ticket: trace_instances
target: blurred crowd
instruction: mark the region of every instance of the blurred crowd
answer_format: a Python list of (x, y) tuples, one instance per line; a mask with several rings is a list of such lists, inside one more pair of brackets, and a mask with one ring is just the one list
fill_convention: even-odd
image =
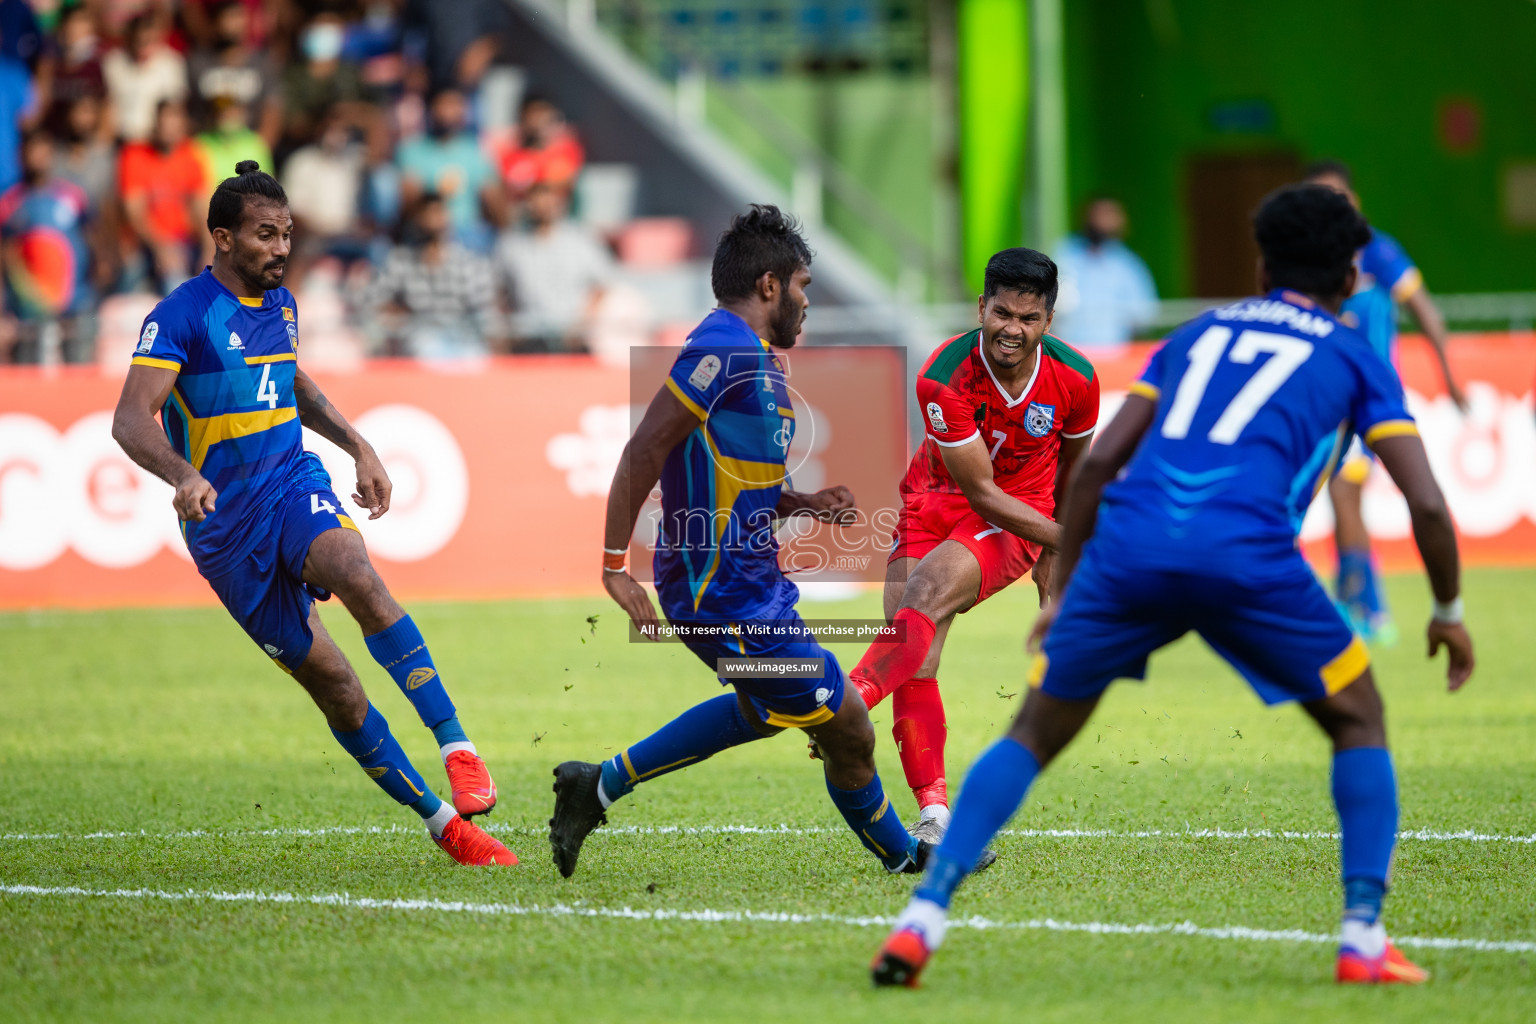
[(513, 351), (582, 351), (613, 266), (608, 239), (570, 216), (573, 187), (585, 163), (584, 147), (556, 104), (524, 89), (497, 116), (489, 97), (507, 27), (501, 3), (484, 0), (0, 0), (0, 247), (5, 285), (0, 321), (0, 362), (90, 361), (110, 302), (139, 311), (209, 263), (212, 244), (204, 225), (208, 196), (239, 160), (254, 159), (285, 184), (297, 231), (285, 285), (316, 300), (314, 312), (357, 323), (364, 353), (435, 358)]

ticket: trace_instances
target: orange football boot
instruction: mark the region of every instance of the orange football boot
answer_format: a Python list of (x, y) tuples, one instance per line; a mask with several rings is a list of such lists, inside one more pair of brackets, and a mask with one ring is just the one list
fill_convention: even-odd
[(1429, 980), (1429, 973), (1411, 962), (1389, 941), (1380, 957), (1369, 958), (1349, 947), (1341, 948), (1336, 965), (1336, 982), (1349, 984), (1421, 984)]
[(465, 819), (491, 811), (497, 801), (497, 790), (484, 762), (478, 755), (467, 750), (455, 750), (445, 758), (445, 767), (451, 790), (451, 801), (456, 811)]
[(432, 836), (434, 842), (459, 864), (471, 866), (515, 865), (519, 863), (518, 858), (499, 841), (466, 819), (453, 816), (441, 836)]
[(870, 966), (872, 982), (878, 987), (902, 985), (911, 988), (919, 988), (919, 975), (932, 954), (923, 939), (915, 930), (904, 928), (893, 932), (878, 951)]

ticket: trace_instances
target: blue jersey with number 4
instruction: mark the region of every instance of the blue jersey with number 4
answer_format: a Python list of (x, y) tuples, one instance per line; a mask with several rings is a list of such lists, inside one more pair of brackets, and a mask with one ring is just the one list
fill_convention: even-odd
[(1157, 402), (1156, 416), (1121, 479), (1107, 487), (1092, 544), (1099, 556), (1123, 565), (1248, 577), (1295, 563), (1297, 530), (1309, 503), (1330, 474), (1353, 432), (1370, 442), (1399, 434), (1416, 433), (1397, 374), (1362, 338), (1301, 294), (1279, 290), (1206, 313), (1177, 328), (1154, 354), (1132, 391)]
[(190, 553), (204, 577), (218, 576), (246, 554), (271, 526), (269, 517), (295, 474), (324, 476), (317, 459), (303, 450), (294, 392), (297, 346), (296, 305), (290, 292), (283, 288), (267, 291), (262, 300), (238, 298), (207, 270), (177, 288), (156, 306), (144, 323), (132, 364), (173, 370), (178, 374), (162, 413), (162, 424), (172, 447), (206, 478), (217, 491), (216, 511), (200, 523), (183, 523), (183, 531)]

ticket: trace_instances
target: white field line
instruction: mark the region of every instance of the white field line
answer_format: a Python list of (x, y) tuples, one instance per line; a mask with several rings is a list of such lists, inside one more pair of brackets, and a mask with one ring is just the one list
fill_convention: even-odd
[[(107, 890), (0, 883), (0, 895), (162, 900), (167, 901), (300, 905), (413, 912), (463, 913), (487, 916), (561, 917), (717, 924), (746, 923), (796, 924), (824, 924), (868, 928), (893, 926), (895, 918), (885, 916), (849, 916), (749, 910), (659, 910), (557, 903), (550, 905), (359, 897), (343, 893), (309, 894), (251, 891), (231, 892), (185, 890), (121, 889)], [(1240, 926), (1202, 927), (1191, 922), (1126, 924), (1106, 922), (1066, 922), (1049, 918), (1018, 921), (1000, 921), (976, 916), (952, 920), (950, 927), (983, 930), (1035, 930), (1121, 936), (1178, 935), (1229, 941), (1337, 943), (1338, 935), (1292, 930), (1265, 930)], [(1536, 942), (1437, 937), (1395, 936), (1393, 941), (1402, 947), (1517, 953), (1536, 953)]]
[[(135, 839), (177, 840), (214, 838), (319, 837), (335, 835), (420, 835), (421, 827), (396, 824), (388, 826), (291, 827), (249, 830), (185, 830), (166, 832), (130, 831), (99, 831), (87, 833), (0, 833), (0, 841)], [(998, 834), (1011, 837), (1050, 839), (1098, 838), (1111, 839), (1272, 839), (1337, 841), (1341, 835), (1336, 831), (1296, 831), (1292, 830), (1203, 828), (1131, 830), (1069, 828), (1065, 829), (1008, 829)], [(844, 828), (735, 825), (708, 825), (704, 826), (608, 826), (593, 834), (598, 835), (787, 835), (798, 836), (843, 833)], [(1463, 830), (1412, 829), (1398, 833), (1398, 841), (1501, 843), (1536, 845), (1536, 834), (1505, 834)], [(544, 829), (504, 825), (484, 825), (492, 833), (543, 835)]]

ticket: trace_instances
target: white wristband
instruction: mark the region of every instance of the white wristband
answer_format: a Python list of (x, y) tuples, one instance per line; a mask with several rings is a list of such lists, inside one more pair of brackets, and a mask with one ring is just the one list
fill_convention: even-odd
[(628, 552), (628, 548), (612, 549), (603, 548), (604, 553), (610, 555), (626, 555)]
[(1463, 622), (1464, 607), (1462, 598), (1459, 596), (1448, 602), (1435, 601), (1432, 616), (1433, 621), (1444, 624), (1459, 624)]

